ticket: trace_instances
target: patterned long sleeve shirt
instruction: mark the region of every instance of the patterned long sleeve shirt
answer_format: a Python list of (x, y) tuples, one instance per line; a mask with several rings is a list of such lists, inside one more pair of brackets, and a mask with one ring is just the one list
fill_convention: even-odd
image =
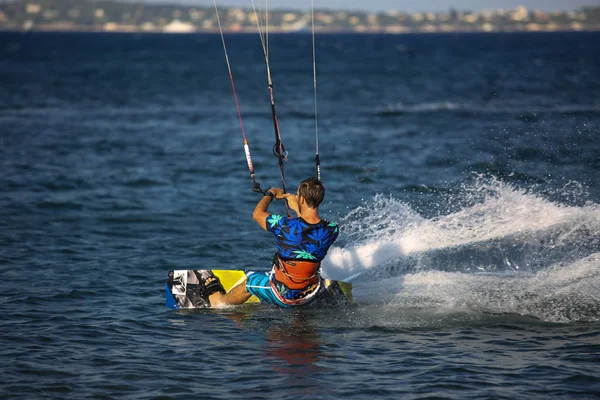
[(289, 218), (276, 214), (272, 214), (267, 217), (266, 223), (267, 230), (275, 235), (277, 250), (280, 257), (285, 260), (300, 260), (320, 262), (326, 255), (328, 250), (337, 238), (339, 234), (339, 229), (336, 223), (323, 220), (315, 224), (311, 224), (300, 218)]

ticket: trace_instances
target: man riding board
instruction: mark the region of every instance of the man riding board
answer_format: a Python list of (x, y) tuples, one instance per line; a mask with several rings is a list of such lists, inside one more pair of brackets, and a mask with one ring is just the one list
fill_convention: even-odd
[[(226, 293), (219, 281), (213, 274), (204, 280), (204, 288), (212, 307), (242, 304), (254, 294), (262, 302), (270, 303), (283, 307), (290, 307), (308, 304), (315, 299), (322, 286), (322, 279), (319, 272), (320, 264), (330, 247), (338, 237), (339, 231), (337, 224), (321, 219), (317, 210), (325, 195), (325, 188), (319, 180), (313, 177), (300, 182), (296, 195), (284, 193), (282, 189), (272, 187), (259, 202), (254, 209), (253, 218), (262, 228), (274, 234), (277, 248), (271, 272), (254, 272), (248, 273), (245, 280)], [(268, 213), (268, 208), (274, 198), (278, 200), (286, 199), (289, 207), (298, 215), (294, 218), (290, 218)]]

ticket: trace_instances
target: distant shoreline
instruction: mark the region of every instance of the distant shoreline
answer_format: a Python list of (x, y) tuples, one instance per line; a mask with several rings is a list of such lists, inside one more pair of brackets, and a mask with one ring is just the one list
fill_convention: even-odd
[[(425, 35), (448, 34), (508, 34), (523, 33), (540, 34), (544, 33), (548, 34), (555, 33), (585, 33), (600, 32), (600, 27), (593, 27), (584, 29), (530, 30), (517, 29), (507, 30), (499, 30), (489, 31), (460, 29), (449, 31), (422, 31), (418, 30), (398, 32), (391, 32), (383, 30), (379, 31), (359, 32), (351, 30), (319, 30), (314, 33), (318, 35), (350, 34), (355, 35), (417, 35), (421, 34)], [(133, 30), (123, 29), (105, 30), (101, 28), (95, 29), (88, 27), (81, 27), (65, 29), (57, 28), (44, 28), (38, 27), (26, 30), (24, 29), (0, 27), (0, 32), (7, 33), (84, 33), (129, 34), (176, 35), (219, 34), (219, 30), (203, 30), (184, 32), (166, 32), (162, 30)], [(230, 35), (247, 35), (258, 34), (258, 30), (229, 30), (223, 29), (223, 33)], [(271, 30), (270, 34), (292, 35), (297, 34), (311, 34), (311, 32), (306, 30), (295, 31), (281, 30)]]
[[(218, 10), (204, 5), (162, 4), (148, 4), (118, 0), (16, 0), (6, 3), (0, 3), (0, 30), (19, 31), (128, 32), (145, 33), (215, 33), (221, 29), (228, 33), (256, 33), (259, 25), (267, 23), (254, 10), (240, 7), (222, 7)], [(269, 10), (268, 32), (281, 33), (316, 32), (320, 34), (354, 33), (359, 34), (419, 34), (423, 33), (534, 32), (600, 31), (600, 7), (584, 7), (577, 11), (543, 11), (519, 6), (515, 8), (488, 10), (476, 12), (451, 8), (444, 12), (428, 12), (408, 13), (397, 10), (380, 12), (323, 10), (307, 11), (281, 10)]]

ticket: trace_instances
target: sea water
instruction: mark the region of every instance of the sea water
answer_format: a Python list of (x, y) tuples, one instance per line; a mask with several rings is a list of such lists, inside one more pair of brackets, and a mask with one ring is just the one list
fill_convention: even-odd
[[(264, 305), (176, 312), (164, 308), (164, 284), (169, 269), (209, 268), (267, 270), (274, 250), (272, 239), (250, 219), (259, 195), (253, 193), (244, 153), (242, 136), (219, 36), (57, 33), (0, 33), (0, 229), (1, 345), (0, 393), (3, 398), (443, 398), (470, 399), (559, 398), (597, 398), (600, 391), (600, 85), (600, 37), (599, 33), (398, 35), (318, 35), (316, 42), (318, 118), (315, 122), (311, 36), (306, 34), (270, 35), (270, 57), (276, 106), (283, 141), (289, 153), (285, 171), (289, 191), (314, 171), (316, 128), (326, 197), (321, 216), (340, 223), (342, 235), (323, 264), (324, 275), (353, 282), (355, 304), (350, 308), (281, 310)], [(258, 35), (226, 35), (234, 80), (258, 181), (264, 189), (281, 186), (279, 167), (272, 153), (274, 138), (264, 58)], [(271, 210), (284, 214), (283, 205), (275, 203)]]

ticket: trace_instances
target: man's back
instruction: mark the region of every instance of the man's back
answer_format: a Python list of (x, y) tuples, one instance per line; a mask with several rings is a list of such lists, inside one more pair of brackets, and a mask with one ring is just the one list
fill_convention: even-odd
[(324, 259), (330, 246), (334, 243), (339, 234), (339, 229), (336, 223), (327, 221), (322, 219), (317, 223), (313, 224), (306, 222), (302, 217), (292, 218), (284, 217), (277, 214), (272, 214), (267, 217), (267, 230), (275, 235), (277, 250), (277, 254), (284, 260), (300, 260), (313, 261), (317, 263)]

